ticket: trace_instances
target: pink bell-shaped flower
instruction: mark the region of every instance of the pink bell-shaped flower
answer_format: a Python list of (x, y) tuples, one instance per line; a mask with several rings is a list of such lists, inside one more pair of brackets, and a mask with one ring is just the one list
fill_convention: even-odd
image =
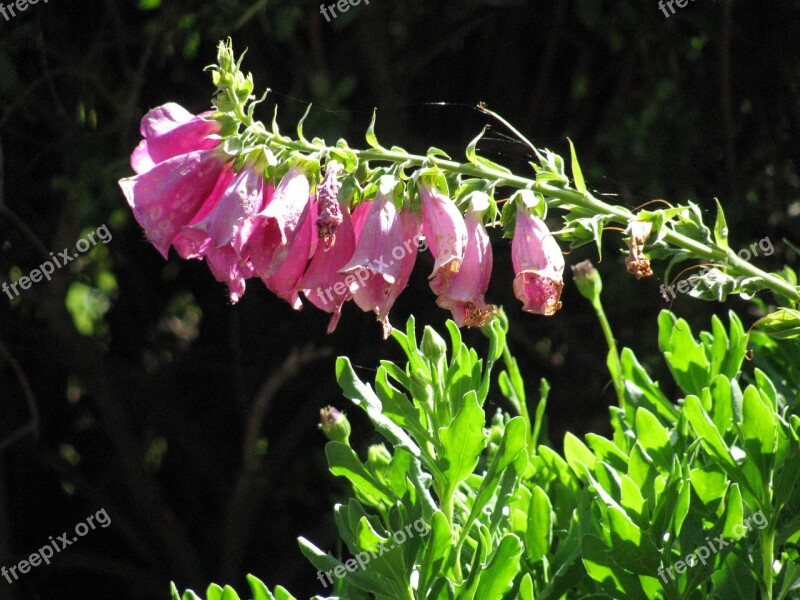
[(439, 187), (447, 185), (439, 170), (430, 170), (419, 177), (418, 186), (421, 201), (422, 231), (435, 260), (433, 271), (429, 278), (433, 289), (446, 287), (448, 281), (461, 267), (467, 244), (467, 230), (464, 218), (454, 203)]
[(217, 249), (232, 243), (237, 250), (241, 250), (243, 244), (242, 233), (246, 230), (245, 224), (264, 208), (267, 185), (264, 178), (264, 169), (267, 163), (263, 160), (251, 160), (245, 164), (219, 198), (215, 206), (201, 219), (185, 228), (184, 236), (199, 245), (208, 244)]
[(263, 279), (274, 275), (288, 256), (295, 236), (300, 232), (301, 218), (306, 214), (310, 193), (310, 183), (300, 164), (293, 164), (275, 189), (272, 199), (263, 210), (252, 218), (252, 228), (242, 253), (251, 261), (256, 273)]
[(169, 103), (149, 111), (141, 121), (140, 131), (143, 138), (131, 156), (131, 166), (137, 174), (145, 173), (158, 164), (176, 156), (200, 150), (212, 149), (220, 143), (220, 138), (214, 135), (220, 130), (220, 124), (216, 121), (208, 118), (213, 112), (208, 112), (195, 116), (176, 103)]
[(431, 283), (431, 287), (437, 295), (436, 305), (451, 311), (453, 319), (459, 327), (481, 327), (494, 310), (494, 306), (486, 304), (484, 297), (489, 285), (493, 263), (493, 254), (488, 234), (483, 222), (483, 214), (489, 206), (488, 196), (482, 192), (472, 192), (465, 223), (467, 234), (466, 251), (459, 271), (446, 278), (435, 278)]
[(220, 178), (230, 166), (231, 157), (220, 149), (196, 151), (176, 156), (156, 165), (150, 170), (139, 175), (120, 180), (119, 184), (137, 221), (141, 225), (150, 241), (166, 259), (169, 248), (184, 226), (189, 224), (215, 189)]
[(397, 180), (391, 176), (383, 176), (379, 184), (379, 190), (361, 231), (352, 259), (340, 272), (354, 277), (350, 284), (350, 290), (357, 305), (366, 312), (373, 311), (383, 326), (385, 338), (392, 332), (387, 316), (395, 301), (407, 284), (416, 258), (420, 236), (419, 214), (405, 209), (399, 211), (395, 203)]
[(515, 230), (512, 246), (512, 261), (516, 275), (513, 284), (514, 293), (519, 300), (523, 302), (523, 310), (531, 313), (551, 316), (561, 307), (560, 296), (563, 286), (563, 273), (565, 262), (559, 247), (543, 220), (534, 215), (521, 198), (518, 199)]

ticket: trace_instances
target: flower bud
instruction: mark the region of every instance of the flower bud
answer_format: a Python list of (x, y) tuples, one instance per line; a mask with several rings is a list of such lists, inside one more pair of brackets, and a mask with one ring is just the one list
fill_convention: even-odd
[(332, 441), (344, 442), (345, 444), (349, 444), (349, 436), (351, 432), (351, 426), (345, 415), (340, 412), (334, 407), (328, 406), (320, 410), (320, 422), (319, 427), (328, 439)]
[(430, 358), (436, 361), (445, 356), (447, 351), (447, 346), (443, 338), (432, 328), (430, 326), (426, 326), (423, 334), (421, 346), (424, 354)]
[(387, 469), (391, 462), (392, 456), (383, 444), (376, 444), (370, 446), (368, 449), (368, 455), (367, 464), (373, 468), (377, 472), (383, 472)]
[(573, 272), (573, 278), (578, 289), (581, 295), (593, 302), (597, 300), (602, 290), (602, 281), (599, 274), (592, 264), (590, 260), (585, 260), (571, 267)]

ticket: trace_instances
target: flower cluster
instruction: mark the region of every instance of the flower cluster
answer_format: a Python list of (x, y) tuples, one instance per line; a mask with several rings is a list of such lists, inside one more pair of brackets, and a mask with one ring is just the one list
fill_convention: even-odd
[[(435, 260), (429, 283), (439, 306), (450, 310), (458, 326), (481, 327), (495, 310), (484, 299), (491, 277), (493, 254), (485, 223), (492, 201), (484, 191), (473, 191), (461, 198), (465, 216), (450, 196), (445, 179), (437, 168), (419, 169), (413, 178), (418, 196), (407, 193), (405, 185), (394, 175), (384, 171), (357, 199), (343, 188), (344, 166), (329, 155), (321, 178), (319, 160), (296, 154), (280, 162), (267, 146), (259, 145), (238, 153), (226, 146), (217, 112), (193, 115), (174, 103), (151, 110), (142, 120), (142, 140), (130, 159), (135, 175), (119, 182), (134, 214), (149, 240), (166, 259), (172, 246), (183, 259), (205, 259), (216, 280), (227, 283), (232, 303), (243, 296), (247, 279), (259, 277), (270, 290), (298, 310), (302, 308), (301, 294), (312, 304), (332, 315), (328, 331), (335, 330), (344, 304), (352, 299), (363, 311), (375, 313), (387, 336), (391, 330), (388, 314), (395, 301), (406, 286), (416, 259), (420, 240), (424, 238)], [(551, 316), (560, 306), (564, 259), (553, 236), (525, 199), (515, 197), (516, 219), (512, 256), (516, 276), (512, 285), (526, 312)]]

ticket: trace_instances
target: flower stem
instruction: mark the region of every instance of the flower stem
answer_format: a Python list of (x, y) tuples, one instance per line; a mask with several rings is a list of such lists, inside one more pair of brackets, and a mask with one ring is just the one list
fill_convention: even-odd
[[(566, 184), (561, 185), (515, 175), (483, 163), (462, 163), (436, 155), (423, 155), (410, 153), (398, 148), (378, 148), (357, 149), (347, 148), (361, 161), (376, 161), (418, 167), (425, 165), (438, 167), (447, 173), (464, 175), (491, 181), (494, 185), (533, 190), (546, 197), (550, 206), (557, 207), (565, 205), (578, 207), (593, 215), (602, 215), (610, 221), (626, 225), (636, 218), (635, 214), (625, 207), (609, 204), (600, 200), (587, 191), (582, 193)], [(767, 288), (795, 303), (800, 303), (800, 290), (788, 282), (757, 267), (742, 259), (731, 250), (712, 243), (701, 242), (667, 228), (663, 235), (663, 240), (690, 253), (695, 257), (728, 264), (733, 271), (759, 278)], [(268, 131), (263, 125), (241, 111), (238, 116), (254, 138), (275, 150), (283, 149), (326, 156), (337, 148), (306, 140), (296, 140)]]

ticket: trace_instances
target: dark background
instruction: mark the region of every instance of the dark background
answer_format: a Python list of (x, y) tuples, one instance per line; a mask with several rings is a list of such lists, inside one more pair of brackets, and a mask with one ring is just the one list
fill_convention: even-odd
[[(333, 379), (334, 356), (349, 355), (364, 379), (372, 378), (378, 359), (398, 356), (393, 343), (381, 341), (379, 324), (349, 304), (336, 334), (325, 336), (328, 316), (309, 306), (298, 314), (254, 280), (235, 308), (203, 263), (161, 259), (134, 221), (115, 182), (131, 173), (127, 158), (138, 140), (138, 122), (148, 108), (173, 100), (195, 112), (207, 110), (213, 89), (203, 67), (214, 62), (216, 41), (232, 35), (236, 52), (249, 48), (243, 66), (254, 73), (257, 91), (274, 90), (259, 114), (269, 120), (276, 100), (286, 133), (313, 101), (305, 132), (360, 147), (373, 107), (379, 107), (377, 131), (380, 141), (419, 152), (434, 144), (458, 157), (487, 120), (470, 107), (482, 100), (540, 145), (565, 154), (567, 135), (575, 141), (589, 186), (632, 208), (655, 198), (698, 202), (712, 220), (715, 195), (725, 206), (734, 249), (769, 236), (777, 252), (755, 260), (766, 269), (799, 262), (780, 239), (798, 241), (800, 121), (800, 2), (692, 1), (667, 19), (654, 1), (372, 0), (327, 23), (315, 1), (148, 0), (113, 2), (50, 0), (0, 23), (0, 139), (5, 161), (0, 177), (0, 282), (13, 280), (104, 223), (115, 237), (12, 301), (0, 294), (0, 565), (10, 566), (104, 507), (112, 520), (11, 585), (0, 578), (0, 598), (167, 598), (169, 580), (201, 592), (211, 580), (243, 588), (247, 571), (304, 597), (324, 591), (294, 541), (301, 534), (336, 552), (331, 506), (348, 492), (324, 468), (324, 438), (316, 429), (319, 408), (329, 404), (348, 409)], [(608, 433), (607, 404), (615, 402), (604, 365), (606, 348), (588, 304), (567, 280), (563, 309), (553, 319), (526, 315), (513, 296), (508, 241), (497, 239), (489, 301), (504, 305), (512, 325), (511, 341), (533, 394), (542, 376), (553, 384), (548, 413), (551, 437), (557, 447), (564, 431)], [(608, 231), (602, 264), (607, 312), (620, 344), (632, 347), (656, 378), (666, 379), (655, 341), (656, 313), (667, 306), (658, 293), (665, 264), (655, 263), (655, 277), (637, 282), (624, 271), (620, 233)], [(442, 326), (448, 314), (437, 309), (425, 282), (432, 260), (425, 254), (391, 315), (397, 326), (413, 311), (419, 322)], [(671, 308), (698, 326), (734, 307), (749, 327), (757, 316), (740, 300), (723, 307), (679, 296)], [(481, 146), (485, 156), (528, 174), (526, 147), (503, 139), (497, 128)], [(363, 417), (350, 410), (357, 450), (376, 440)], [(567, 264), (597, 256), (589, 246), (569, 254)], [(479, 332), (465, 332), (468, 343), (486, 346)]]

